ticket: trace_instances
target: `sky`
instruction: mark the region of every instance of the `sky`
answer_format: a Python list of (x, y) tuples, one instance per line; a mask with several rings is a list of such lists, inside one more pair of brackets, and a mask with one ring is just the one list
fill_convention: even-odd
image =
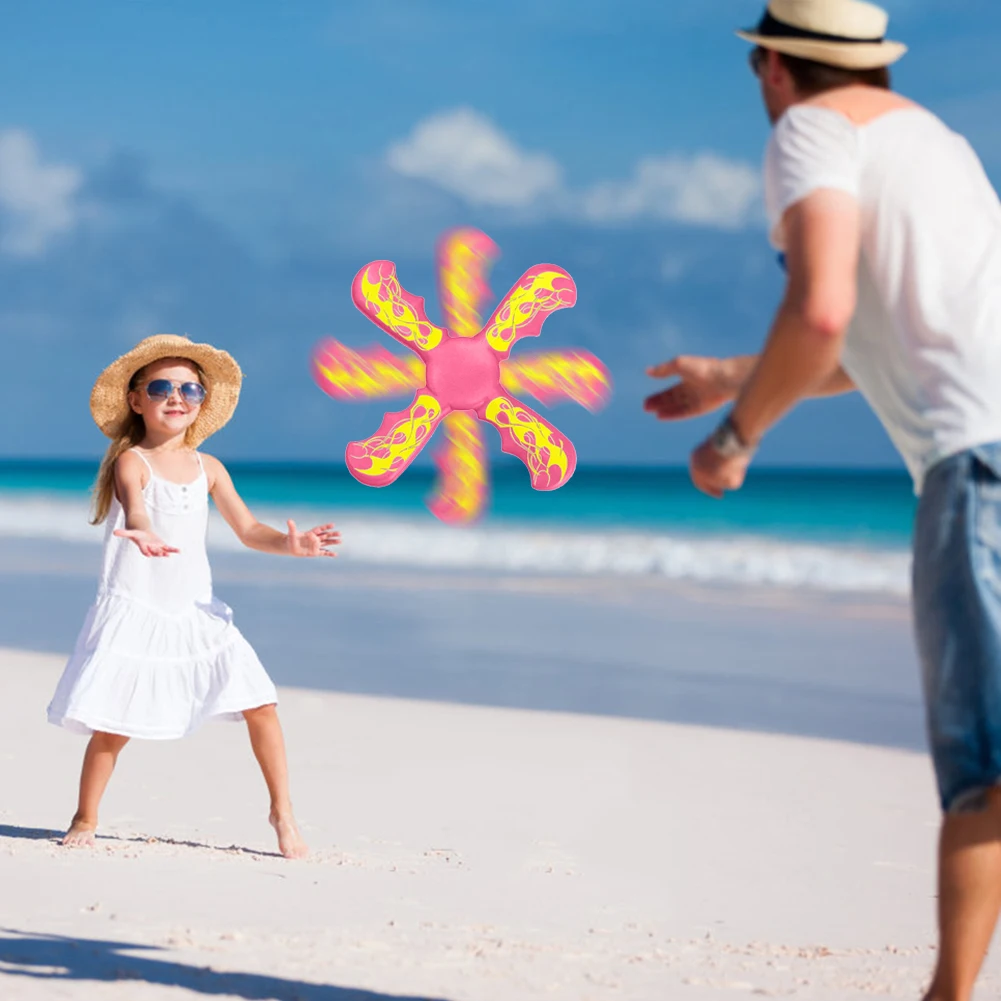
[[(535, 348), (580, 346), (596, 353), (612, 371), (616, 395), (600, 415), (566, 404), (546, 413), (574, 440), (581, 463), (682, 463), (712, 421), (661, 426), (640, 411), (643, 395), (656, 388), (642, 370), (677, 353), (750, 353), (761, 347), (783, 280), (765, 236), (760, 198), (760, 161), (769, 130), (736, 28), (755, 23), (763, 7), (757, 0), (401, 0), (264, 2), (260, 0), (90, 0), (85, 4), (0, 2), (0, 337), (9, 371), (0, 456), (94, 457), (105, 447), (86, 410), (91, 386), (100, 369), (143, 337), (158, 332), (184, 333), (230, 350), (247, 373), (236, 418), (207, 446), (225, 459), (339, 462), (347, 442), (374, 432), (386, 403), (334, 403), (312, 385), (309, 351), (325, 335), (357, 347), (390, 341), (350, 305), (350, 279), (369, 259), (392, 259), (406, 288), (425, 297), (435, 318), (433, 246), (441, 231), (456, 224), (480, 226), (502, 249), (490, 282), (497, 297), (531, 264), (563, 265), (578, 284), (578, 305), (549, 319)], [(986, 0), (890, 0), (891, 35), (912, 46), (894, 72), (895, 85), (970, 138), (996, 187), (1001, 181), (1001, 9)], [(758, 461), (779, 465), (898, 467), (900, 461), (862, 400), (848, 398), (804, 404), (768, 436)]]

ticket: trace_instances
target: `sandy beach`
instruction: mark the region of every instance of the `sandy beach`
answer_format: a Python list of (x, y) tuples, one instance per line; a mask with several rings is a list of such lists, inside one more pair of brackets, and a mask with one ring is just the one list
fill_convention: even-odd
[[(241, 725), (214, 723), (180, 742), (132, 742), (107, 793), (96, 850), (66, 850), (56, 842), (73, 809), (83, 739), (47, 725), (43, 712), (93, 591), (97, 546), (52, 540), (0, 538), (0, 925), (0, 999), (144, 1000), (211, 996), (288, 1001), (471, 1001), (720, 998), (743, 994), (828, 999), (874, 996), (919, 998), (934, 959), (934, 859), (938, 812), (921, 730), (921, 706), (906, 602), (887, 598), (562, 575), (469, 573), (275, 560), (255, 554), (213, 553), (215, 586), (279, 684), (297, 811), (313, 855), (301, 864), (278, 858), (268, 825), (264, 789)], [(992, 959), (979, 996), (994, 996), (1001, 969)]]
[[(211, 996), (342, 1001), (399, 998), (500, 1001), (516, 998), (599, 999), (721, 998), (744, 994), (825, 999), (860, 996), (918, 997), (933, 960), (933, 862), (937, 817), (927, 759), (918, 751), (674, 723), (284, 688), (281, 694), (298, 813), (313, 853), (303, 864), (277, 858), (264, 818), (266, 801), (241, 725), (212, 724), (187, 741), (128, 746), (106, 799), (101, 837), (95, 850), (65, 850), (54, 841), (72, 809), (82, 739), (47, 726), (42, 713), (63, 661), (58, 655), (0, 651), (0, 757), (5, 790), (0, 823), (0, 998), (165, 999)], [(993, 962), (979, 996), (993, 996), (1001, 979)]]

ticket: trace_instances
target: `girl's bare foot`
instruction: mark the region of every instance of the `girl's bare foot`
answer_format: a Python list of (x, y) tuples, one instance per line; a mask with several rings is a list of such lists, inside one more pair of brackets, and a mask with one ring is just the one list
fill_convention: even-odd
[(95, 842), (96, 823), (74, 816), (69, 829), (60, 843), (65, 846), (78, 847), (93, 847)]
[(275, 830), (278, 838), (279, 850), (284, 857), (291, 859), (304, 859), (308, 854), (308, 848), (300, 834), (292, 813), (280, 814), (272, 812), (268, 820)]

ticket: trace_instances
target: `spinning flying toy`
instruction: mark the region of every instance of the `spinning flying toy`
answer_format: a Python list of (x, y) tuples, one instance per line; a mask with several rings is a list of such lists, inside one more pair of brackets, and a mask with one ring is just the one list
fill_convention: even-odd
[(469, 522), (483, 513), (487, 492), (486, 451), (478, 422), (493, 424), (501, 436), (502, 450), (523, 460), (535, 490), (553, 490), (565, 484), (575, 471), (576, 453), (570, 441), (545, 419), (512, 395), (528, 392), (547, 405), (568, 398), (595, 412), (610, 397), (610, 379), (604, 365), (590, 353), (573, 350), (530, 354), (514, 361), (507, 356), (521, 337), (538, 336), (549, 313), (575, 305), (577, 288), (562, 268), (539, 264), (525, 272), (481, 328), (480, 307), (490, 292), (484, 276), (498, 252), (492, 240), (476, 229), (461, 229), (448, 232), (438, 244), (439, 291), (446, 327), (435, 326), (425, 315), (424, 300), (401, 287), (392, 261), (373, 261), (358, 272), (352, 284), (352, 301), (370, 320), (415, 354), (401, 357), (378, 347), (357, 353), (334, 340), (325, 340), (313, 351), (312, 372), (319, 387), (335, 398), (351, 400), (388, 396), (416, 389), (416, 394), (408, 408), (386, 415), (377, 432), (368, 439), (348, 444), (345, 457), (349, 471), (359, 482), (383, 487), (397, 480), (444, 422), (445, 440), (436, 460), (441, 474), (429, 510), (445, 523)]

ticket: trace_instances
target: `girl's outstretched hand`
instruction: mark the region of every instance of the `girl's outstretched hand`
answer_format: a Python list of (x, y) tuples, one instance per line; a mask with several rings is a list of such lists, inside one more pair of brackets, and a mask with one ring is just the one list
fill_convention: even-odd
[(168, 545), (152, 532), (141, 530), (118, 529), (114, 531), (115, 536), (129, 539), (137, 545), (143, 555), (149, 557), (164, 557), (181, 551), (177, 548)]
[(341, 538), (340, 533), (334, 530), (334, 524), (328, 524), (314, 528), (307, 532), (302, 533), (298, 531), (293, 520), (289, 519), (287, 523), (288, 527), (287, 541), (289, 554), (295, 557), (316, 557), (320, 556), (333, 557), (338, 555), (329, 548), (340, 544)]

